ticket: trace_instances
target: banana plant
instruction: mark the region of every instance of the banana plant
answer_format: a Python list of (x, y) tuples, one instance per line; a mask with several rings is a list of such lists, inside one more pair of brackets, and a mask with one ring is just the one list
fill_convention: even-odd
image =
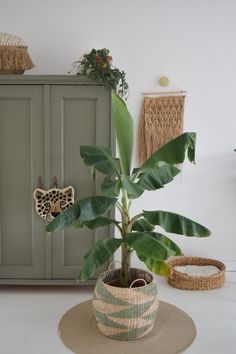
[[(121, 276), (120, 283), (122, 287), (128, 287), (130, 279), (131, 255), (135, 252), (140, 260), (145, 263), (148, 269), (158, 275), (167, 276), (171, 275), (171, 268), (166, 261), (171, 256), (178, 256), (182, 254), (181, 249), (165, 233), (171, 233), (193, 237), (205, 237), (210, 235), (210, 231), (202, 225), (181, 215), (169, 211), (157, 210), (152, 211), (144, 210), (136, 215), (131, 215), (131, 206), (134, 200), (138, 198), (146, 191), (154, 191), (162, 188), (173, 180), (180, 172), (179, 165), (183, 163), (186, 158), (191, 162), (195, 162), (195, 148), (196, 134), (191, 132), (182, 134), (159, 149), (139, 167), (135, 168), (131, 171), (131, 165), (133, 153), (133, 138), (134, 134), (133, 121), (125, 103), (114, 91), (112, 97), (112, 108), (115, 130), (119, 151), (119, 158), (113, 157), (111, 149), (104, 146), (81, 145), (80, 154), (84, 162), (91, 170), (94, 179), (97, 172), (105, 175), (101, 187), (101, 191), (103, 195), (93, 196), (76, 201), (72, 206), (57, 216), (51, 223), (46, 226), (46, 231), (51, 232), (69, 227), (93, 229), (114, 223), (119, 233), (120, 238), (107, 237), (97, 242), (90, 251), (85, 254), (83, 267), (77, 278), (78, 282), (89, 279), (94, 273), (97, 268), (107, 262), (117, 249), (121, 246)], [(118, 220), (106, 216), (108, 211), (115, 206), (120, 216)], [(157, 225), (161, 230), (155, 231)]]

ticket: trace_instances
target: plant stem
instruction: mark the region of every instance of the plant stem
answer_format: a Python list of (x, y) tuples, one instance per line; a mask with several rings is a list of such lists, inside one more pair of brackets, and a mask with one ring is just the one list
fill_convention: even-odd
[(122, 246), (122, 253), (121, 272), (121, 286), (126, 288), (129, 287), (130, 270), (131, 264), (131, 249), (130, 251), (124, 243)]
[(124, 242), (122, 246), (122, 252), (121, 273), (121, 279), (120, 279), (122, 288), (123, 287), (128, 287), (129, 285), (130, 272), (131, 260), (131, 251), (127, 245), (125, 243), (125, 236), (129, 229), (130, 219), (129, 211), (130, 203), (129, 199), (128, 199), (126, 190), (124, 188), (122, 191), (122, 214), (121, 212), (122, 220), (122, 227), (121, 225), (122, 231), (122, 237)]
[(115, 226), (119, 231), (122, 236), (122, 228), (119, 226), (121, 225), (115, 224)]
[(134, 217), (132, 218), (129, 224), (128, 232), (131, 232), (133, 224), (135, 223), (135, 221), (139, 220), (143, 215), (143, 213), (139, 213), (141, 214), (138, 214)]
[(115, 205), (122, 215), (122, 205), (118, 202), (117, 201), (116, 205)]

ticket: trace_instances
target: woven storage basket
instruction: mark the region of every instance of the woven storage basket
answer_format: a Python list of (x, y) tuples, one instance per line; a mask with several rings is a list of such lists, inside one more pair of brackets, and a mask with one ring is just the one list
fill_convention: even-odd
[[(219, 288), (223, 286), (225, 281), (225, 265), (221, 262), (217, 260), (213, 259), (202, 258), (196, 257), (178, 257), (168, 262), (172, 267), (172, 275), (168, 279), (169, 284), (176, 288), (186, 290), (209, 290)], [(197, 265), (201, 266), (205, 265), (205, 266), (209, 265), (216, 266), (219, 270), (219, 272), (213, 275), (207, 276), (191, 276), (187, 274), (179, 272), (180, 271), (175, 270), (174, 266), (184, 266), (186, 265)]]
[(27, 47), (23, 41), (20, 37), (15, 36), (5, 33), (0, 33), (0, 74), (23, 74), (25, 70), (33, 68), (34, 66), (28, 53)]
[(120, 269), (106, 272), (99, 277), (95, 288), (93, 302), (94, 312), (99, 330), (105, 335), (114, 339), (121, 340), (132, 340), (143, 337), (152, 331), (155, 321), (159, 303), (157, 295), (157, 287), (151, 274), (143, 270), (134, 268), (130, 270), (132, 279), (136, 279), (141, 278), (145, 280), (147, 284), (142, 286), (129, 288), (122, 288), (110, 285), (114, 279), (119, 279), (120, 273)]

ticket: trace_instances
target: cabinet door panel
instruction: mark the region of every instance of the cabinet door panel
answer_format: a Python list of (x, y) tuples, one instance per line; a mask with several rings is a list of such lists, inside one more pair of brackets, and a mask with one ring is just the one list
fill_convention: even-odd
[(42, 232), (43, 227), (43, 221), (36, 215), (32, 195), (33, 190), (37, 182), (38, 176), (44, 174), (43, 121), (43, 86), (17, 85), (0, 85), (0, 278), (44, 278), (44, 270), (45, 236)]
[[(89, 87), (83, 86), (59, 86), (56, 85), (51, 87), (51, 135), (52, 139), (51, 146), (51, 174), (57, 176), (60, 186), (72, 185), (75, 189), (75, 198), (78, 199), (99, 193), (99, 188), (102, 177), (98, 176), (97, 180), (93, 181), (90, 177), (89, 171), (82, 161), (80, 157), (79, 149), (81, 144), (91, 145), (95, 144), (100, 145), (111, 146), (110, 93), (108, 89), (100, 86)], [(83, 264), (83, 256), (94, 244), (96, 240), (106, 237), (111, 236), (111, 230), (108, 226), (95, 231), (93, 230), (78, 230), (70, 229), (52, 234), (52, 274), (53, 278), (74, 278), (81, 268)]]

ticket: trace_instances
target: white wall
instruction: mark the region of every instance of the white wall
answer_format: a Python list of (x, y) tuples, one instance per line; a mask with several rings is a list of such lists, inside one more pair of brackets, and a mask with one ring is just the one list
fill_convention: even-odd
[(160, 75), (166, 74), (178, 85), (188, 90), (185, 113), (185, 131), (197, 131), (197, 165), (185, 164), (181, 177), (161, 191), (147, 193), (134, 205), (133, 212), (143, 209), (163, 209), (181, 213), (202, 223), (210, 228), (214, 234), (209, 239), (193, 239), (175, 236), (186, 254), (193, 255), (215, 257), (229, 262), (230, 267), (236, 269), (236, 240), (235, 235), (236, 221), (236, 155), (233, 151), (236, 146), (236, 15), (236, 1), (232, 0), (121, 0), (117, 1), (111, 0), (37, 0), (0, 0), (0, 31), (21, 35), (29, 45), (29, 50), (36, 67), (29, 74), (65, 74), (70, 68), (70, 64), (85, 51), (94, 48), (109, 47), (116, 66), (126, 71), (130, 89), (129, 107), (137, 124), (142, 100), (142, 92), (153, 87)]

